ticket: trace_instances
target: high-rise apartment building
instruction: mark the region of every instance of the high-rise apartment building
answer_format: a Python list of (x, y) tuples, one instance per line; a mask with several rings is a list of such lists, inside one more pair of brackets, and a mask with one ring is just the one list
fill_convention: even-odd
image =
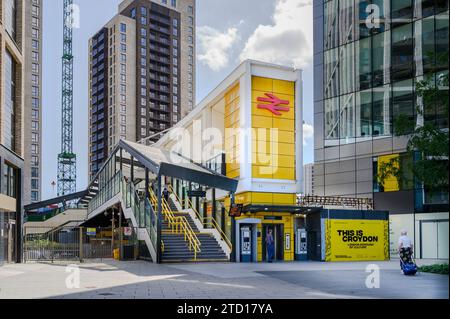
[[(417, 83), (430, 75), (440, 94), (448, 95), (448, 82), (443, 84), (443, 79), (448, 78), (449, 26), (449, 0), (428, 1), (424, 0), (314, 0), (314, 82), (315, 142), (314, 188), (315, 195), (359, 197), (373, 198), (376, 210), (389, 210), (391, 225), (391, 255), (396, 256), (396, 243), (401, 229), (406, 229), (411, 237), (415, 239), (415, 256), (425, 258), (448, 258), (448, 192), (431, 194), (422, 184), (412, 182), (412, 176), (392, 179), (383, 186), (379, 185), (377, 177), (381, 165), (396, 156), (406, 175), (413, 174), (407, 167), (415, 160), (406, 155), (408, 136), (396, 134), (401, 119), (410, 129), (426, 120), (443, 129), (448, 129), (448, 119), (442, 106), (433, 101), (424, 117), (418, 115), (416, 106), (422, 107), (423, 101), (417, 94)], [(447, 59), (439, 59), (443, 54)]]
[(24, 83), (25, 87), (24, 94), (24, 139), (25, 143), (24, 152), (24, 159), (26, 164), (24, 168), (25, 179), (24, 184), (24, 205), (41, 200), (42, 184), (41, 175), (42, 177), (42, 10), (43, 0), (24, 0), (25, 14), (25, 43), (24, 62), (25, 74)]
[(24, 132), (23, 128), (24, 124), (23, 116), (24, 112), (24, 51), (25, 47), (24, 8), (23, 1), (3, 0), (0, 3), (0, 264), (4, 262), (20, 262), (21, 258), (22, 198), (23, 194), (21, 185), (23, 181)]
[(314, 195), (314, 163), (308, 163), (310, 164), (305, 164), (303, 167), (303, 194), (306, 195)]
[(195, 102), (195, 0), (125, 0), (119, 6), (119, 14), (112, 18), (89, 42), (89, 87), (90, 91), (89, 112), (89, 172), (91, 179), (120, 139), (138, 141), (151, 136), (150, 141), (156, 141), (161, 137), (157, 134), (170, 128), (194, 108)]

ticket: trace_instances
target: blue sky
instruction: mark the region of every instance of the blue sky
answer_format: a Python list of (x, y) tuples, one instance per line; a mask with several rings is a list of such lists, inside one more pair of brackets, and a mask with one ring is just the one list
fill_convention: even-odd
[[(312, 27), (312, 0), (197, 0), (197, 103), (204, 97), (245, 58), (249, 58), (298, 67), (304, 70), (304, 120), (307, 124), (305, 128), (304, 163), (313, 162), (313, 143), (312, 134), (313, 112)], [(57, 167), (57, 155), (60, 151), (61, 111), (61, 66), (62, 44), (62, 1), (44, 0), (43, 33), (43, 140), (43, 199), (54, 197), (57, 191), (51, 188), (51, 181), (56, 181)], [(80, 7), (80, 28), (74, 30), (74, 151), (77, 155), (77, 187), (80, 191), (88, 185), (88, 39), (117, 13), (117, 7), (121, 0), (73, 0)]]

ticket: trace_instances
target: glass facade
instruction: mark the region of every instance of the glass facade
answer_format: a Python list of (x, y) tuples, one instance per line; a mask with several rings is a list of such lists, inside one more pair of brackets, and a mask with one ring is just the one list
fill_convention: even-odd
[[(425, 78), (432, 78), (442, 94), (448, 94), (448, 87), (439, 83), (442, 75), (448, 73), (449, 22), (449, 0), (371, 0), (324, 0), (323, 55), (324, 147), (352, 143), (372, 139), (396, 135), (396, 120), (406, 120), (408, 129), (412, 130), (419, 123), (416, 108), (423, 102), (416, 96), (416, 84)], [(428, 106), (425, 121), (433, 121), (440, 127), (448, 127), (448, 121), (436, 100), (436, 105)]]

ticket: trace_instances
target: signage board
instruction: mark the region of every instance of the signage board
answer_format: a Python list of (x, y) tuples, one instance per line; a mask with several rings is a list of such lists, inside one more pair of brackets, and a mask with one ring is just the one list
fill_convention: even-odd
[(96, 228), (87, 228), (86, 232), (87, 236), (96, 236)]
[(325, 242), (326, 246), (325, 257), (326, 261), (377, 261), (389, 260), (389, 223), (385, 220), (341, 220), (327, 219), (325, 222)]
[(235, 204), (230, 207), (229, 217), (240, 217), (242, 215), (243, 205), (244, 204)]
[(206, 191), (194, 190), (190, 190), (192, 191), (187, 191), (187, 196), (190, 197), (206, 197)]

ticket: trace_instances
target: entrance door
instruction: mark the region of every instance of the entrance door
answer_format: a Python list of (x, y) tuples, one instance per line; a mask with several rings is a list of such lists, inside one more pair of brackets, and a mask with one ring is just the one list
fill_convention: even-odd
[(280, 224), (279, 225), (274, 224), (270, 225), (263, 225), (262, 251), (263, 261), (268, 261), (268, 255), (266, 243), (266, 237), (268, 233), (269, 229), (272, 230), (272, 234), (274, 239), (274, 261), (284, 261), (284, 225)]
[(448, 244), (449, 222), (445, 220), (446, 221), (421, 221), (421, 257), (431, 259), (448, 259)]

